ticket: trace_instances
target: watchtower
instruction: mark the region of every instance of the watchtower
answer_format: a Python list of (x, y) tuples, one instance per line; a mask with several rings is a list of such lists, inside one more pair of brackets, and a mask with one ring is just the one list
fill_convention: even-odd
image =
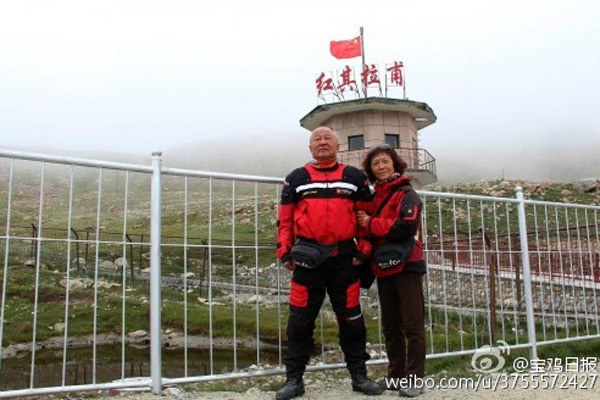
[(323, 104), (317, 106), (300, 120), (301, 126), (311, 131), (319, 126), (328, 126), (332, 128), (338, 133), (340, 145), (339, 161), (361, 168), (362, 161), (370, 148), (380, 144), (387, 143), (393, 147), (400, 156), (408, 165), (406, 172), (412, 179), (414, 186), (418, 188), (437, 181), (436, 166), (435, 158), (426, 150), (419, 147), (419, 131), (424, 128), (436, 122), (437, 118), (432, 110), (426, 103), (409, 100), (384, 97), (367, 97), (345, 101)]

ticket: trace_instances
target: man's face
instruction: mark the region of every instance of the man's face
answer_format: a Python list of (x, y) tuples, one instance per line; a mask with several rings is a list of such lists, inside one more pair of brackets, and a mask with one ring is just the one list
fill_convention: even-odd
[(327, 128), (319, 128), (312, 132), (310, 139), (309, 148), (313, 158), (317, 161), (324, 161), (336, 159), (337, 152), (339, 148), (337, 137), (333, 131)]

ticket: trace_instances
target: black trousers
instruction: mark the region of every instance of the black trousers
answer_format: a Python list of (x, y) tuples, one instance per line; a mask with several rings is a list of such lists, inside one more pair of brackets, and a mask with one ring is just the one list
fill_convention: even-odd
[(339, 340), (348, 368), (352, 374), (366, 374), (365, 361), (369, 359), (366, 349), (366, 331), (359, 301), (360, 292), (359, 269), (351, 264), (352, 255), (348, 254), (329, 258), (326, 262), (316, 269), (308, 269), (297, 267), (294, 271), (291, 284), (290, 299), (290, 313), (287, 327), (288, 347), (285, 359), (286, 371), (287, 376), (300, 376), (305, 372), (305, 367), (309, 360), (309, 354), (314, 344), (313, 334), (315, 326), (315, 322), (327, 292), (337, 319), (339, 330)]
[(385, 339), (386, 351), (389, 359), (388, 370), (388, 378), (403, 378), (413, 374), (418, 377), (424, 377), (425, 358), (426, 354), (424, 320), (424, 299), (422, 285), (422, 273), (401, 273), (377, 279), (379, 300), (380, 299), (382, 323)]

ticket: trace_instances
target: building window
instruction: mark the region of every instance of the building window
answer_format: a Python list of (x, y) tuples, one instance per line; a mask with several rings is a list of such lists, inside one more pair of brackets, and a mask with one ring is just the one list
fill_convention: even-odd
[(354, 136), (349, 136), (348, 138), (348, 142), (349, 150), (357, 150), (364, 149), (364, 135), (358, 135)]
[(399, 148), (400, 146), (400, 144), (399, 135), (395, 134), (385, 134), (385, 142), (391, 146), (393, 148)]

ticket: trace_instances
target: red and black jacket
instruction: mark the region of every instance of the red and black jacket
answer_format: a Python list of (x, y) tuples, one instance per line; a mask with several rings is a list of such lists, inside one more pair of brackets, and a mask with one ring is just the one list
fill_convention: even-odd
[[(294, 170), (286, 177), (279, 208), (277, 255), (280, 260), (286, 261), (296, 238), (300, 237), (310, 239), (324, 245), (328, 245), (351, 241), (357, 236), (356, 211), (356, 202), (368, 202), (372, 198), (366, 177), (359, 169), (339, 163), (327, 168), (320, 168), (310, 162), (303, 167)], [(355, 254), (363, 259), (369, 255), (370, 243), (365, 239), (358, 241), (357, 248), (360, 254)]]
[[(391, 242), (403, 242), (416, 234), (419, 227), (422, 203), (417, 194), (410, 185), (410, 178), (406, 176), (395, 175), (388, 181), (375, 184), (375, 195), (372, 202), (367, 204), (361, 204), (360, 208), (370, 215), (374, 214), (381, 204), (391, 191), (396, 191), (377, 216), (372, 216), (368, 218), (365, 231), (369, 236), (374, 247)], [(416, 239), (414, 249), (404, 266), (399, 266), (384, 271), (372, 265), (373, 273), (378, 277), (388, 276), (401, 272), (426, 272), (421, 242)]]

